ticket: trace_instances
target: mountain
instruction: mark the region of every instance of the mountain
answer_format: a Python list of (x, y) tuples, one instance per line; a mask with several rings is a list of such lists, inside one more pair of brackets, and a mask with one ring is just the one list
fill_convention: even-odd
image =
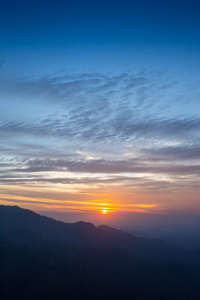
[(76, 223), (66, 223), (59, 221), (37, 214), (32, 211), (21, 208), (17, 206), (6, 206), (0, 205), (0, 237), (6, 238), (10, 241), (17, 243), (26, 243), (34, 245), (44, 243), (55, 243), (67, 246), (91, 246), (105, 248), (113, 247), (133, 253), (142, 257), (153, 256), (156, 252), (157, 258), (160, 250), (165, 246), (163, 241), (154, 240), (138, 237), (133, 235), (104, 225), (96, 227), (92, 224), (81, 221)]
[(73, 224), (68, 224), (63, 222), (57, 221), (47, 217), (39, 215), (31, 211), (20, 208), (16, 206), (0, 206), (0, 236), (5, 237), (12, 241), (18, 242), (31, 243), (33, 244), (38, 243), (43, 243), (54, 242), (66, 244), (71, 245), (86, 244), (90, 244), (90, 240), (94, 241), (96, 239), (95, 230), (95, 225), (88, 223), (80, 222)]
[[(15, 206), (0, 206), (0, 299), (5, 300), (9, 299), (16, 300), (30, 299), (87, 300), (135, 299), (142, 300), (158, 299), (195, 300), (200, 299), (200, 265), (195, 266), (186, 264), (174, 256), (174, 260), (166, 260), (165, 256), (169, 255), (166, 244), (161, 241), (152, 240), (138, 237), (104, 225), (97, 227), (90, 223), (78, 222), (73, 224), (60, 222), (37, 214), (29, 210), (25, 210)], [(154, 258), (158, 255), (158, 261)], [(154, 259), (150, 258), (153, 254)]]

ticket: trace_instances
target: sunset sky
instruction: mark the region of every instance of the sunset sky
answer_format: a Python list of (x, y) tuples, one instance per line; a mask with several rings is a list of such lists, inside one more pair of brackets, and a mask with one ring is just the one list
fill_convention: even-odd
[(195, 1), (79, 1), (48, 1), (28, 0), (24, 1), (2, 0), (0, 11), (0, 169), (0, 203), (6, 205), (17, 205), (70, 221), (84, 219), (106, 223), (113, 218), (121, 222), (125, 219), (130, 220), (136, 213), (155, 215), (200, 214), (200, 5)]

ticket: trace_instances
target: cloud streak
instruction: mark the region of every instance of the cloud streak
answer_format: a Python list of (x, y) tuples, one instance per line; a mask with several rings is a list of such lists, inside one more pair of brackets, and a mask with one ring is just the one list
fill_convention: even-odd
[[(0, 129), (1, 143), (0, 148), (1, 158), (1, 184), (6, 186), (37, 187), (50, 188), (64, 186), (68, 190), (78, 191), (94, 190), (101, 187), (106, 190), (113, 188), (131, 194), (135, 191), (163, 191), (167, 192), (184, 190), (189, 194), (192, 189), (199, 191), (197, 180), (200, 174), (200, 119), (196, 109), (200, 92), (196, 84), (184, 85), (175, 78), (171, 78), (166, 72), (143, 71), (137, 74), (128, 72), (118, 74), (104, 73), (82, 73), (78, 74), (63, 72), (48, 75), (38, 78), (11, 78), (1, 77), (0, 96), (6, 100), (1, 106), (0, 114), (1, 118)], [(193, 99), (189, 105), (187, 99)]]

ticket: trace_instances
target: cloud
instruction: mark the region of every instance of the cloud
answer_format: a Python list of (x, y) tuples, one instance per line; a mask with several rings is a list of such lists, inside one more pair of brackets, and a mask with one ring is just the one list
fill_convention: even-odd
[(43, 174), (45, 172), (49, 173), (54, 172), (54, 177), (57, 172), (70, 172), (74, 174), (80, 173), (101, 174), (114, 174), (129, 173), (136, 177), (140, 174), (168, 174), (172, 176), (192, 175), (196, 175), (200, 174), (200, 164), (186, 164), (170, 163), (169, 161), (159, 162), (159, 164), (151, 163), (148, 161), (142, 161), (142, 159), (120, 160), (116, 161), (112, 160), (105, 160), (101, 159), (97, 160), (78, 160), (56, 159), (35, 159), (22, 162), (21, 167), (6, 170), (5, 172), (10, 174), (15, 173), (17, 174), (28, 173), (30, 174), (39, 173)]
[(155, 99), (160, 95), (160, 91), (164, 89), (162, 80), (166, 81), (165, 86), (165, 90), (170, 90), (172, 87), (172, 82), (160, 73), (146, 72), (136, 74), (132, 73), (122, 73), (117, 75), (109, 73), (87, 73), (73, 74), (65, 72), (59, 75), (55, 74), (47, 75), (39, 78), (29, 77), (21, 77), (9, 78), (1, 75), (1, 82), (3, 87), (0, 91), (1, 96), (7, 97), (7, 101), (21, 99), (24, 103), (34, 101), (38, 104), (38, 98), (40, 101), (40, 106), (44, 103), (60, 105), (66, 109), (72, 111), (80, 111), (80, 107), (85, 111), (91, 111), (91, 107), (89, 109), (88, 105), (94, 108), (92, 111), (98, 113), (98, 108), (105, 110), (112, 110), (121, 109), (124, 104), (129, 110), (132, 105), (136, 111), (146, 101), (145, 105), (155, 105)]
[(108, 142), (112, 143), (114, 142), (119, 143), (128, 139), (146, 139), (146, 141), (150, 140), (151, 142), (155, 139), (167, 139), (176, 140), (174, 139), (183, 140), (195, 140), (195, 137), (198, 137), (200, 129), (200, 119), (189, 119), (179, 120), (167, 119), (159, 120), (161, 119), (139, 120), (134, 120), (134, 116), (131, 116), (131, 112), (127, 113), (123, 111), (120, 115), (116, 115), (112, 118), (107, 118), (91, 116), (89, 112), (71, 114), (69, 117), (61, 116), (60, 118), (54, 117), (47, 119), (35, 124), (19, 123), (10, 122), (1, 124), (0, 129), (0, 133), (4, 136), (13, 135), (29, 135), (41, 137), (59, 137), (62, 139), (71, 139), (71, 141), (87, 141), (88, 143), (97, 142), (103, 143)]
[[(4, 89), (0, 89), (0, 96), (7, 101), (1, 103), (1, 112), (0, 133), (1, 139), (0, 152), (3, 157), (0, 167), (2, 171), (0, 179), (2, 185), (24, 186), (43, 186), (50, 187), (63, 184), (68, 189), (107, 189), (111, 187), (132, 193), (136, 190), (145, 191), (163, 191), (167, 192), (181, 190), (199, 190), (197, 180), (200, 174), (199, 154), (200, 150), (200, 119), (196, 111), (196, 101), (199, 91), (196, 87), (194, 98), (190, 97), (193, 93), (193, 89), (188, 89), (184, 97), (180, 91), (181, 85), (176, 78), (168, 78), (168, 74), (147, 71), (136, 74), (130, 73), (113, 74), (93, 73), (70, 74), (66, 72), (47, 75), (40, 78), (1, 78)], [(188, 98), (195, 99), (190, 104), (195, 106), (191, 109), (188, 104)]]
[[(123, 73), (118, 75), (98, 73), (91, 73), (71, 74), (65, 73), (61, 75), (55, 74), (48, 75), (40, 78), (2, 78), (2, 83), (5, 89), (0, 90), (11, 104), (16, 106), (19, 101), (19, 105), (13, 114), (13, 120), (9, 119), (2, 109), (2, 121), (0, 124), (0, 132), (3, 137), (12, 136), (20, 136), (57, 137), (70, 140), (70, 143), (78, 143), (78, 141), (92, 143), (114, 143), (118, 146), (119, 143), (123, 143), (129, 139), (138, 140), (145, 140), (151, 143), (156, 139), (164, 138), (169, 139), (193, 139), (196, 137), (200, 127), (200, 119), (194, 115), (186, 114), (184, 118), (179, 115), (178, 110), (181, 108), (178, 102), (174, 105), (174, 94), (167, 100), (163, 91), (169, 95), (174, 92), (174, 80), (170, 79), (163, 73), (144, 72), (139, 74)], [(185, 105), (188, 99), (184, 99)], [(23, 117), (21, 111), (25, 111)]]
[(164, 160), (168, 159), (176, 161), (183, 161), (188, 160), (186, 161), (199, 160), (200, 158), (200, 145), (198, 144), (194, 145), (188, 146), (171, 146), (159, 148), (155, 149), (151, 148), (143, 150), (144, 152), (150, 160), (156, 160), (156, 158), (159, 160)]

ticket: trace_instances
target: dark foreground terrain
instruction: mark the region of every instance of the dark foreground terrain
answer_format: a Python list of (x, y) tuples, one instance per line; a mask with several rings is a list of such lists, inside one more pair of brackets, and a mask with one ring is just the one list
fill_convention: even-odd
[(200, 250), (187, 251), (175, 249), (161, 240), (153, 240), (139, 237), (105, 226), (96, 227), (89, 223), (80, 222), (72, 224), (63, 223), (14, 206), (0, 206), (0, 299), (4, 300), (9, 299), (70, 299), (74, 300), (107, 299), (162, 299), (191, 300), (200, 299)]

